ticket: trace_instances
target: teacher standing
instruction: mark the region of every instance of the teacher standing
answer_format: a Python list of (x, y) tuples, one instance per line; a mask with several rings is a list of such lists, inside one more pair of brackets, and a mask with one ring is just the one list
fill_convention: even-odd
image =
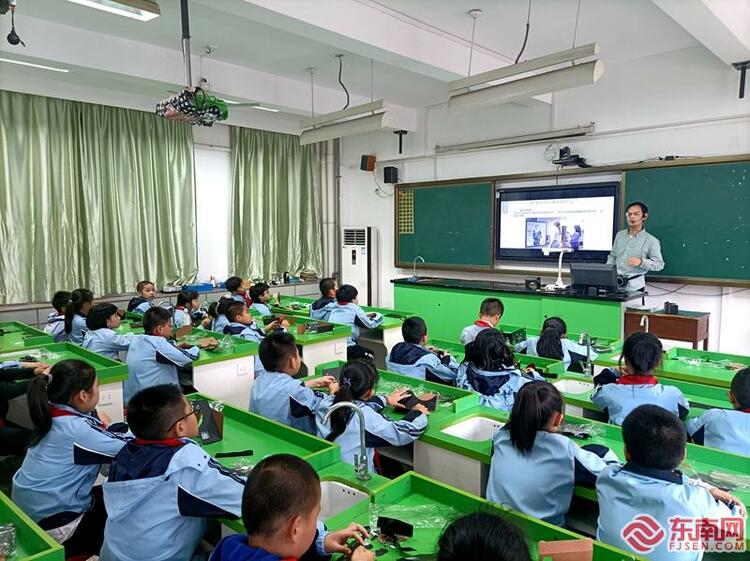
[(626, 207), (626, 215), (628, 228), (620, 231), (616, 234), (611, 251), (607, 260), (607, 264), (616, 264), (618, 274), (623, 275), (627, 280), (626, 290), (631, 291), (640, 291), (645, 289), (645, 275), (649, 272), (662, 270), (665, 265), (661, 252), (660, 242), (657, 238), (645, 231), (644, 224), (648, 216), (648, 206), (641, 202), (633, 202)]

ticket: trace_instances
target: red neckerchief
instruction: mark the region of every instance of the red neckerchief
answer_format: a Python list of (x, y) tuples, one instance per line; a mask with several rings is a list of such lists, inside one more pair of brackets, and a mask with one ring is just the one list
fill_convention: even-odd
[(474, 325), (481, 327), (491, 328), (495, 327), (493, 325), (488, 322), (484, 320), (478, 320), (474, 322)]
[(185, 311), (186, 309), (186, 307), (184, 306), (176, 306), (175, 310), (180, 310)]
[(351, 302), (341, 301), (340, 300), (336, 302), (338, 303), (336, 304), (344, 306), (345, 305), (347, 305)]
[(738, 410), (745, 413), (750, 413), (750, 406), (749, 408), (745, 408)]
[(179, 447), (185, 445), (185, 442), (179, 439), (175, 438), (169, 438), (165, 439), (153, 440), (141, 439), (137, 438), (133, 441), (138, 445), (164, 445), (170, 447)]
[(54, 418), (56, 417), (73, 416), (81, 416), (81, 414), (77, 414), (68, 410), (59, 408), (52, 406), (49, 407), (51, 416)]
[(620, 376), (617, 380), (617, 384), (622, 385), (654, 385), (658, 383), (658, 380), (654, 376), (646, 375), (633, 375), (629, 374)]

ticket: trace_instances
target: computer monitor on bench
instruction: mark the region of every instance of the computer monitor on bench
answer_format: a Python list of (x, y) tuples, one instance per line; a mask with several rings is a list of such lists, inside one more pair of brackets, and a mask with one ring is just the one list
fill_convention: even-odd
[(574, 288), (585, 290), (590, 287), (594, 287), (605, 290), (609, 292), (616, 292), (618, 289), (617, 272), (616, 265), (612, 264), (590, 263), (571, 263), (570, 265), (572, 284)]

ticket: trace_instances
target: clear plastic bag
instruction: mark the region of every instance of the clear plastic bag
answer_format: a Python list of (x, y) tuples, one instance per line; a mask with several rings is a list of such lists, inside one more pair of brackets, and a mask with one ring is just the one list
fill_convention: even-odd
[(36, 357), (38, 361), (42, 362), (49, 361), (54, 361), (59, 359), (60, 355), (43, 347), (37, 349), (33, 349), (28, 353), (32, 356)]
[(577, 438), (582, 438), (587, 439), (599, 437), (604, 434), (604, 429), (600, 426), (590, 423), (584, 423), (580, 424), (565, 422), (559, 427), (559, 432)]
[(16, 553), (16, 527), (11, 523), (10, 523), (0, 525), (0, 554), (5, 555), (8, 559)]
[(230, 335), (225, 335), (219, 342), (215, 349), (225, 351), (230, 351), (234, 350), (235, 342), (234, 338)]
[(456, 509), (448, 505), (437, 503), (427, 503), (429, 504), (415, 505), (389, 504), (384, 505), (376, 504), (370, 504), (369, 509), (370, 528), (377, 528), (377, 521), (380, 516), (398, 519), (410, 524), (416, 529), (441, 529), (462, 514)]
[(227, 467), (232, 470), (243, 476), (247, 477), (254, 467), (255, 464), (251, 463), (246, 459), (242, 459)]

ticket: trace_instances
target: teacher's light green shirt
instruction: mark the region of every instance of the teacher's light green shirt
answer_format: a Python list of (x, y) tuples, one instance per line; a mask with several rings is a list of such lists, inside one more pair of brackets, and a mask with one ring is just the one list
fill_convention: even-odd
[[(661, 252), (660, 241), (644, 229), (633, 236), (629, 235), (628, 230), (624, 229), (617, 233), (610, 253), (607, 260), (607, 264), (616, 264), (618, 273), (627, 277), (637, 277), (630, 280), (627, 287), (630, 290), (639, 290), (645, 287), (645, 273), (662, 270), (665, 265)], [(626, 263), (629, 257), (636, 257), (642, 260), (641, 266), (633, 267)]]

